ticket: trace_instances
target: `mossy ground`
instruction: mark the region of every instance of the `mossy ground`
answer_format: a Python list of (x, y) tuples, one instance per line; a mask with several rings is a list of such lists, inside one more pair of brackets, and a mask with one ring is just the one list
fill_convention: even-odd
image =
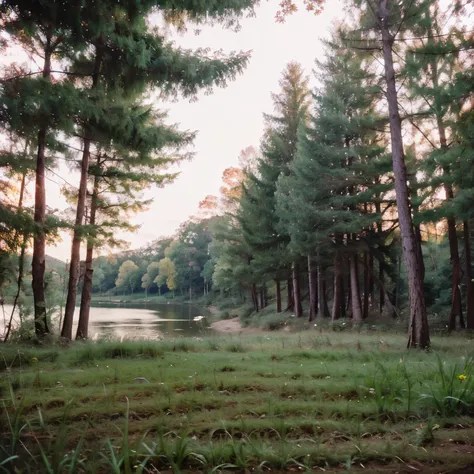
[[(384, 333), (320, 332), (315, 330), (297, 334), (272, 334), (167, 340), (152, 342), (73, 344), (69, 347), (4, 346), (0, 350), (2, 364), (0, 391), (3, 406), (0, 421), (0, 468), (10, 472), (58, 472), (289, 472), (450, 472), (474, 462), (474, 370), (471, 364), (472, 341), (466, 336), (434, 337), (432, 352), (405, 351), (405, 336)], [(148, 382), (133, 381), (143, 376)]]

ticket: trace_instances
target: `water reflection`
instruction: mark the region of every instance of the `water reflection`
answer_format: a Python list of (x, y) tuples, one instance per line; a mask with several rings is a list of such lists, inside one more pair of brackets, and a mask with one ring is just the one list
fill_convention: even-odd
[[(158, 338), (162, 337), (191, 336), (197, 335), (209, 330), (206, 318), (207, 312), (201, 308), (186, 304), (135, 304), (129, 303), (119, 304), (106, 302), (91, 308), (89, 332), (90, 336), (96, 338), (108, 337), (117, 338)], [(198, 316), (204, 316), (204, 320), (198, 321), (193, 320)]]
[[(100, 338), (127, 339), (154, 339), (166, 337), (189, 336), (194, 336), (212, 331), (206, 318), (209, 314), (205, 309), (186, 304), (140, 304), (103, 302), (91, 307), (89, 326), (89, 336), (94, 339)], [(74, 335), (77, 326), (78, 308), (76, 308), (75, 319), (73, 330)], [(199, 316), (205, 316), (201, 319), (193, 320)]]

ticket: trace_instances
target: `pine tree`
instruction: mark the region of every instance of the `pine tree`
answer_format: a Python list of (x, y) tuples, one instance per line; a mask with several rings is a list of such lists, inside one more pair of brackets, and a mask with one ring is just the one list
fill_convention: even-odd
[[(474, 204), (474, 159), (474, 108), (472, 98), (474, 94), (474, 62), (465, 61), (465, 69), (456, 73), (456, 78), (448, 89), (456, 89), (449, 92), (458, 98), (452, 103), (453, 111), (457, 119), (452, 128), (452, 143), (447, 154), (452, 156), (452, 160), (457, 164), (452, 174), (453, 181), (456, 185), (457, 191), (452, 203), (452, 210), (453, 214), (462, 218), (463, 222), (463, 233), (465, 268), (466, 302), (466, 327), (474, 330), (474, 285), (472, 267), (471, 232)], [(473, 40), (471, 37), (471, 50)]]
[(351, 46), (358, 49), (380, 51), (383, 64), (387, 106), (390, 128), (390, 138), (398, 217), (404, 258), (406, 263), (409, 294), (409, 316), (408, 347), (424, 349), (430, 346), (429, 330), (424, 292), (424, 281), (423, 260), (420, 244), (413, 221), (410, 199), (410, 194), (402, 130), (402, 123), (399, 104), (393, 48), (398, 34), (402, 26), (408, 19), (412, 20), (419, 11), (419, 2), (410, 0), (355, 0), (354, 4), (358, 7), (360, 14), (359, 22), (360, 26), (352, 40)]
[(351, 306), (354, 323), (359, 324), (362, 319), (358, 269), (359, 257), (364, 246), (361, 240), (373, 223), (382, 218), (376, 211), (375, 201), (390, 188), (389, 179), (385, 184), (381, 178), (389, 170), (380, 134), (375, 131), (384, 121), (372, 111), (380, 92), (371, 74), (362, 67), (363, 60), (352, 51), (341, 46), (340, 35), (337, 31), (331, 42), (326, 43), (326, 57), (324, 62), (317, 62), (318, 76), (321, 87), (314, 95), (316, 105), (311, 120), (311, 126), (303, 127), (300, 132), (296, 157), (290, 167), (290, 174), (280, 176), (277, 188), (277, 209), (282, 227), (291, 237), (290, 249), (295, 253), (310, 255), (309, 270), (315, 256), (319, 267), (327, 267), (331, 257), (334, 264), (333, 321), (341, 317), (344, 302), (342, 296), (342, 265), (345, 260), (349, 262)]
[(296, 63), (290, 63), (284, 71), (280, 82), (281, 92), (272, 96), (276, 115), (265, 115), (267, 129), (261, 147), (262, 157), (258, 162), (256, 172), (248, 174), (248, 183), (244, 187), (238, 218), (242, 228), (244, 238), (251, 249), (252, 263), (260, 274), (259, 281), (274, 279), (277, 283), (282, 279), (290, 280), (288, 272), (291, 265), (294, 306), (290, 294), (288, 308), (294, 307), (296, 316), (302, 316), (302, 310), (299, 283), (299, 254), (294, 260), (285, 249), (289, 240), (289, 236), (279, 230), (275, 194), (277, 181), (280, 175), (289, 173), (289, 166), (295, 155), (298, 129), (306, 117), (308, 94), (308, 81), (305, 77), (300, 65)]
[[(164, 168), (186, 157), (186, 154), (178, 154), (179, 148), (190, 142), (195, 135), (178, 131), (173, 127), (164, 124), (165, 114), (158, 115), (150, 110), (142, 107), (126, 107), (128, 119), (124, 128), (119, 123), (107, 124), (110, 129), (100, 130), (96, 126), (96, 136), (103, 143), (107, 137), (111, 141), (109, 147), (98, 151), (95, 162), (89, 171), (93, 182), (90, 197), (87, 248), (84, 282), (82, 290), (81, 304), (76, 338), (86, 338), (92, 292), (93, 270), (93, 252), (96, 245), (102, 247), (106, 244), (112, 246), (117, 243), (114, 234), (118, 229), (133, 230), (129, 222), (132, 214), (140, 211), (148, 206), (149, 201), (140, 199), (140, 193), (150, 185), (162, 186), (175, 178), (176, 174), (163, 173)], [(123, 113), (114, 113), (114, 118), (120, 117)], [(165, 146), (169, 150), (167, 154), (161, 149)], [(171, 146), (176, 148), (175, 153), (171, 153)]]
[(0, 7), (4, 30), (27, 51), (34, 56), (44, 58), (41, 70), (31, 73), (17, 70), (14, 64), (11, 69), (12, 75), (5, 79), (3, 93), (4, 110), (3, 122), (14, 130), (26, 130), (37, 135), (37, 149), (34, 220), (35, 225), (32, 268), (36, 334), (39, 338), (49, 331), (46, 316), (45, 287), (45, 273), (46, 217), (45, 171), (47, 166), (46, 148), (52, 137), (51, 130), (69, 130), (72, 125), (70, 106), (76, 105), (71, 88), (61, 83), (51, 83), (53, 62), (64, 58), (65, 51), (73, 45), (78, 47), (74, 34), (83, 19), (84, 11), (77, 0), (58, 2), (54, 0), (47, 0), (39, 2), (5, 0)]
[[(445, 193), (445, 202), (436, 214), (436, 219), (446, 216), (447, 220), (451, 270), (451, 307), (449, 321), (449, 329), (455, 329), (458, 317), (461, 327), (464, 327), (461, 296), (461, 283), (462, 273), (455, 216), (450, 202), (455, 198), (453, 175), (461, 157), (454, 158), (453, 154), (448, 152), (453, 143), (449, 139), (456, 121), (454, 109), (459, 102), (461, 89), (456, 85), (456, 72), (463, 68), (463, 56), (458, 53), (470, 44), (467, 37), (459, 26), (460, 22), (456, 22), (462, 12), (454, 4), (445, 11), (441, 12), (438, 2), (431, 0), (420, 2), (420, 11), (416, 16), (416, 20), (410, 27), (411, 34), (421, 39), (415, 41), (406, 54), (406, 63), (404, 71), (408, 79), (409, 100), (417, 105), (417, 115), (411, 120), (415, 127), (423, 133), (425, 140), (432, 148), (430, 155), (424, 161), (429, 176), (435, 176), (427, 182), (436, 192), (441, 185)], [(429, 129), (437, 128), (438, 138), (430, 137)]]
[[(13, 192), (12, 186), (4, 183), (0, 186), (0, 215), (3, 229), (0, 233), (2, 260), (9, 260), (19, 252), (16, 279), (16, 288), (11, 311), (4, 336), (3, 342), (7, 342), (12, 328), (13, 319), (18, 306), (23, 286), (25, 259), (26, 249), (33, 233), (33, 224), (30, 210), (25, 208), (24, 204), (26, 192), (26, 184), (34, 163), (32, 156), (31, 137), (23, 138), (14, 135), (8, 137), (10, 141), (8, 150), (2, 150), (0, 154), (0, 167), (10, 183), (19, 180), (19, 187), (17, 193)], [(2, 264), (3, 268), (9, 268), (6, 272), (2, 271), (2, 276), (0, 280), (0, 284), (6, 280), (7, 274), (9, 278), (14, 278), (13, 272), (10, 265)], [(9, 197), (12, 193), (17, 199), (16, 203)]]
[[(176, 49), (155, 32), (149, 32), (146, 23), (146, 17), (156, 2), (144, 2), (137, 8), (135, 0), (128, 2), (103, 2), (104, 11), (113, 21), (104, 23), (101, 16), (98, 20), (87, 25), (88, 40), (93, 52), (89, 57), (86, 53), (73, 63), (73, 70), (76, 75), (89, 75), (91, 79), (91, 87), (86, 92), (87, 100), (90, 104), (90, 111), (84, 107), (85, 115), (78, 117), (78, 123), (82, 124), (83, 153), (81, 163), (81, 177), (78, 194), (76, 217), (71, 255), (68, 291), (62, 336), (70, 340), (71, 335), (79, 272), (80, 245), (83, 238), (82, 226), (84, 215), (88, 172), (92, 141), (96, 139), (96, 128), (105, 129), (104, 124), (109, 118), (110, 104), (116, 102), (121, 95), (138, 97), (150, 86), (159, 88), (162, 92), (175, 94), (181, 92), (185, 95), (192, 95), (202, 88), (210, 89), (214, 85), (225, 85), (227, 79), (234, 77), (236, 73), (241, 72), (248, 59), (248, 54), (232, 55), (226, 58), (207, 58), (200, 52), (193, 53)], [(232, 18), (250, 5), (245, 2), (241, 4), (223, 5), (224, 11), (212, 4), (196, 6), (194, 11), (185, 11), (188, 17), (197, 21), (207, 16), (218, 19)], [(181, 7), (173, 6), (173, 12), (179, 12)], [(165, 7), (160, 7), (165, 15), (169, 6)], [(122, 116), (118, 121), (126, 121), (128, 117)]]

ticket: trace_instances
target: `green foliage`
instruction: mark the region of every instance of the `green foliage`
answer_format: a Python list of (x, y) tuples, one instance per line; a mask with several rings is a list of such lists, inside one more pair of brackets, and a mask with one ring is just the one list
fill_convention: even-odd
[(128, 291), (129, 289), (132, 294), (135, 288), (137, 276), (139, 268), (133, 261), (127, 260), (120, 267), (116, 282), (116, 285), (118, 289), (126, 288)]
[(289, 174), (291, 163), (295, 159), (298, 128), (305, 122), (308, 104), (308, 78), (306, 78), (300, 65), (290, 62), (283, 73), (280, 82), (281, 92), (272, 95), (276, 115), (265, 115), (266, 128), (262, 145), (262, 158), (258, 160), (256, 172), (249, 174), (243, 188), (243, 193), (237, 218), (242, 229), (243, 237), (251, 252), (251, 266), (259, 281), (286, 276), (291, 259), (285, 248), (289, 241), (288, 233), (279, 225), (280, 217), (278, 213), (275, 194), (278, 178)]

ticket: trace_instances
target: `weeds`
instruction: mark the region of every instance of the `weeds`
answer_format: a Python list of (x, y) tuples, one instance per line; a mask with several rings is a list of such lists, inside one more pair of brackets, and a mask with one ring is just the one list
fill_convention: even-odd
[[(8, 347), (8, 376), (0, 380), (3, 407), (0, 416), (0, 472), (48, 473), (107, 472), (126, 474), (152, 472), (163, 470), (217, 473), (232, 470), (294, 470), (310, 472), (318, 467), (328, 468), (345, 466), (350, 473), (361, 462), (394, 463), (399, 467), (400, 459), (437, 462), (443, 470), (474, 461), (474, 454), (450, 454), (448, 442), (439, 450), (440, 440), (455, 437), (442, 426), (464, 426), (458, 437), (463, 443), (474, 444), (474, 429), (469, 428), (474, 400), (474, 365), (459, 343), (457, 354), (451, 344), (433, 341), (440, 349), (439, 354), (410, 353), (410, 357), (397, 350), (397, 336), (354, 334), (344, 330), (340, 332), (247, 336), (237, 338), (215, 337), (197, 341), (183, 338), (155, 342), (78, 344), (57, 351), (57, 355), (47, 360), (43, 355), (54, 352), (47, 348)], [(142, 385), (132, 381), (144, 374), (151, 383)], [(26, 363), (25, 353), (38, 360)], [(222, 428), (215, 430), (216, 420), (222, 420)]]
[(435, 381), (429, 384), (425, 382), (423, 386), (429, 393), (422, 393), (418, 402), (421, 407), (427, 410), (432, 414), (438, 414), (444, 417), (463, 415), (472, 415), (474, 411), (474, 359), (472, 356), (467, 358), (463, 364), (455, 364), (451, 366), (444, 362), (437, 353), (437, 371)]

